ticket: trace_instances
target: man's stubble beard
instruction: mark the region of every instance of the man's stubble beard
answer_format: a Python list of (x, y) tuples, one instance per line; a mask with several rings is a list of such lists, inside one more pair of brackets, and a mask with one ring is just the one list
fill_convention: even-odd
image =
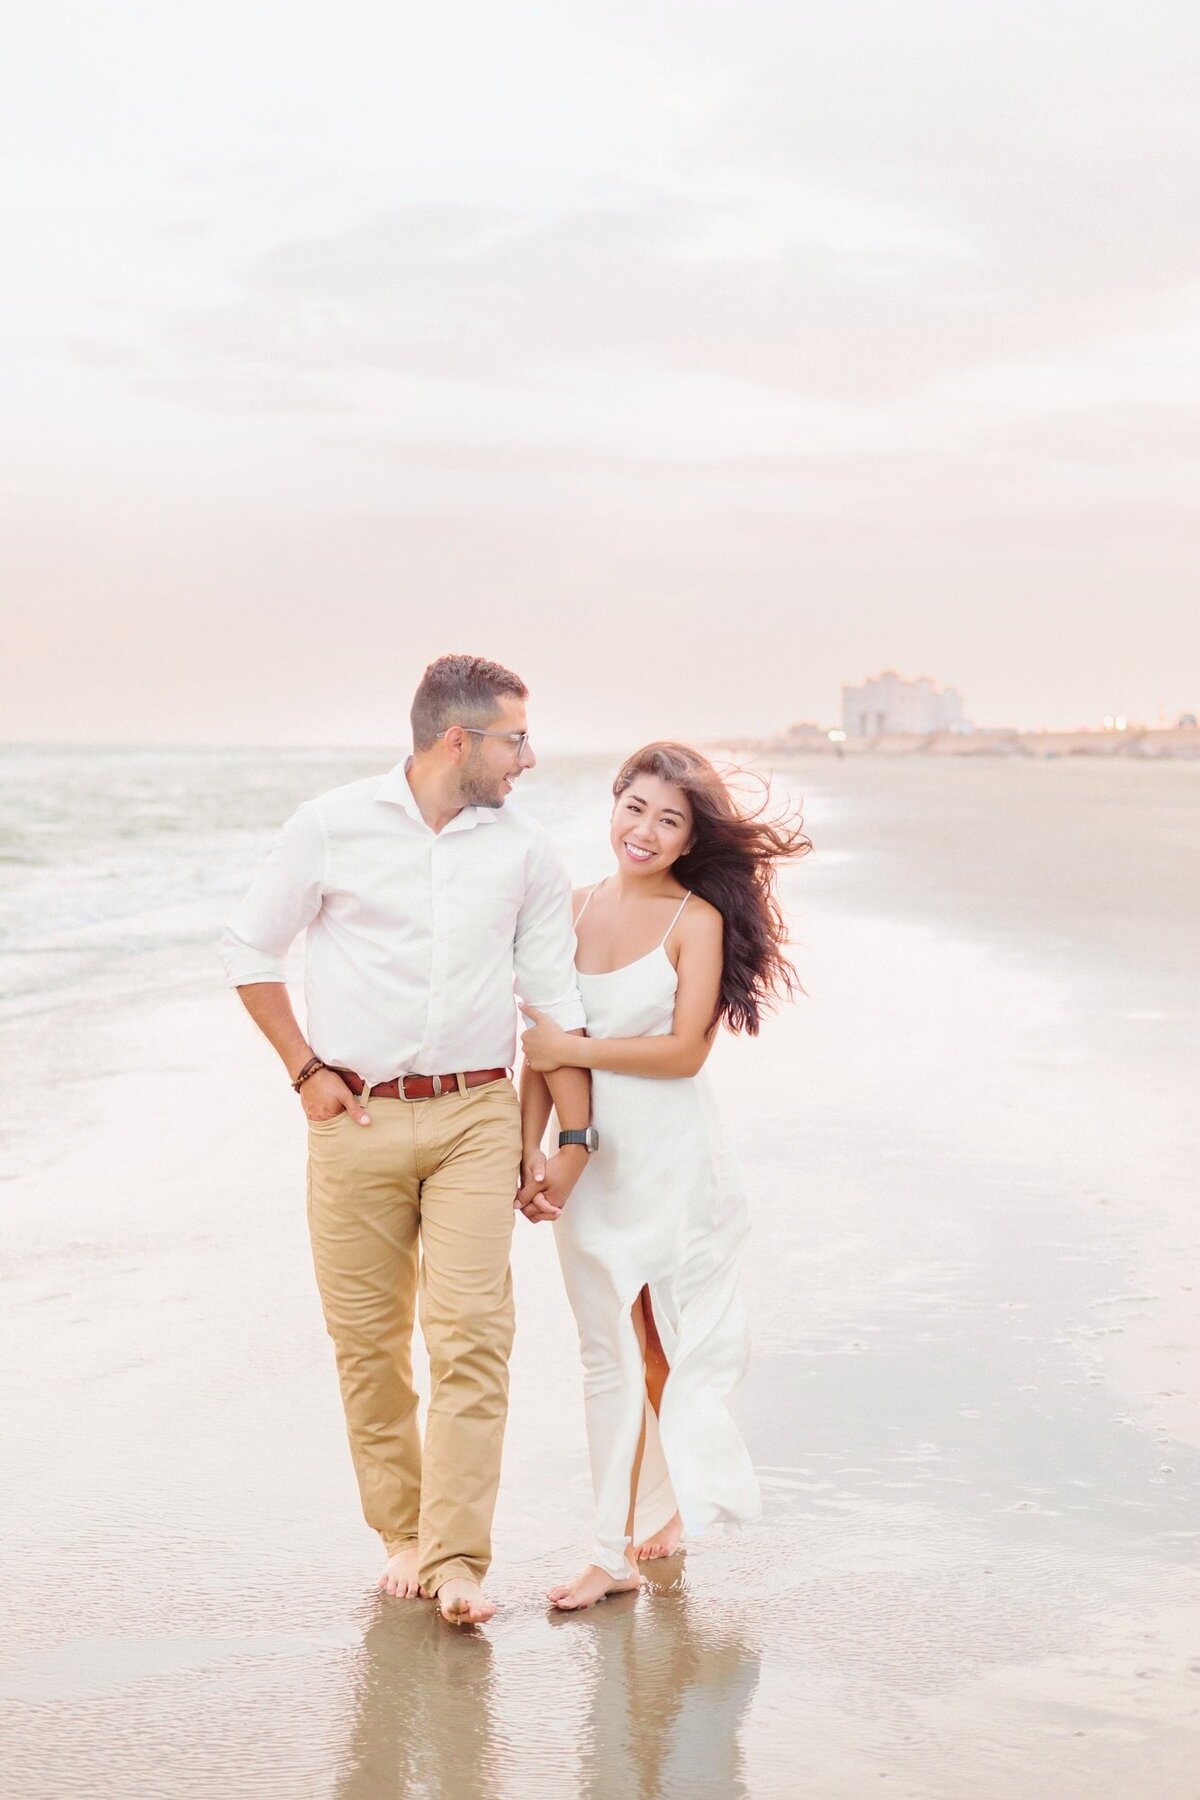
[(503, 806), (506, 798), (503, 789), (503, 777), (489, 774), (483, 762), (483, 747), (480, 740), (473, 739), (471, 752), (460, 776), (460, 796), (463, 805), (480, 806), (496, 810)]

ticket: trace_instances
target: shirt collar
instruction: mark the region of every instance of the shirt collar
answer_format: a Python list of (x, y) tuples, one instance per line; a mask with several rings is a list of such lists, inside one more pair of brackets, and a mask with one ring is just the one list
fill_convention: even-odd
[[(406, 775), (409, 758), (395, 765), (380, 781), (377, 790), (377, 799), (401, 807), (415, 823), (428, 830)], [(471, 805), (463, 808), (443, 829), (442, 836), (449, 832), (470, 829), (477, 825), (498, 822), (499, 809)]]

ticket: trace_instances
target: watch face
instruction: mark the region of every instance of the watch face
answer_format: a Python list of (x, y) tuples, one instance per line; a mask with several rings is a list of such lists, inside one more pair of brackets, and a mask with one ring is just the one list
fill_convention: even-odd
[(587, 1127), (585, 1134), (585, 1143), (590, 1153), (597, 1150), (599, 1146), (599, 1135), (596, 1127)]

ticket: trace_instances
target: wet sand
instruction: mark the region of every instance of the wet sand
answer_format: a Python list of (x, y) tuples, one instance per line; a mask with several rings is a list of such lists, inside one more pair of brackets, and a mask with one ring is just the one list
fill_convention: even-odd
[[(518, 1343), (492, 1587), (501, 1609), (486, 1633), (454, 1634), (425, 1606), (376, 1597), (377, 1546), (361, 1524), (303, 1229), (303, 1145), (290, 1096), (230, 997), (196, 984), (65, 1020), (20, 1067), (13, 1175), (3, 1184), (4, 1556), (0, 1659), (0, 1792), (26, 1797), (93, 1796), (794, 1796), (852, 1800), (871, 1790), (929, 1800), (1117, 1797), (1195, 1800), (1200, 1706), (1200, 1548), (1195, 1075), (1199, 770), (1091, 765), (830, 764), (787, 772), (807, 794), (820, 855), (788, 878), (807, 997), (751, 1044), (721, 1043), (714, 1066), (747, 1168), (757, 1222), (745, 1273), (757, 1353), (736, 1407), (763, 1479), (767, 1512), (753, 1531), (695, 1546), (633, 1596), (572, 1619), (549, 1615), (540, 1595), (579, 1562), (588, 1494), (575, 1340), (547, 1230), (518, 1229)], [(584, 809), (569, 838), (579, 876), (602, 872), (581, 860), (595, 820)]]

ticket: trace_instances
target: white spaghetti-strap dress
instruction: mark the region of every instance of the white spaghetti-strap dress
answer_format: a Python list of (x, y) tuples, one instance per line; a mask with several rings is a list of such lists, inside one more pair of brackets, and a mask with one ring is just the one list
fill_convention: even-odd
[[(647, 1430), (633, 1525), (637, 1543), (660, 1529), (678, 1509), (687, 1535), (698, 1535), (718, 1523), (742, 1523), (758, 1515), (762, 1501), (749, 1455), (724, 1403), (746, 1368), (749, 1335), (737, 1285), (740, 1251), (748, 1229), (748, 1212), (737, 1162), (704, 1075), (666, 1080), (593, 1070), (593, 1121), (601, 1138), (554, 1228), (568, 1295), (578, 1324), (584, 1369), (585, 1412), (596, 1509), (592, 1562), (615, 1578), (625, 1576), (630, 1479), (643, 1422)], [(677, 976), (665, 946), (687, 896), (662, 942), (644, 957), (606, 974), (578, 973), (590, 1036), (602, 1038), (666, 1035), (672, 1028)], [(657, 1420), (646, 1395), (643, 1358), (630, 1311), (646, 1286), (669, 1369)]]

